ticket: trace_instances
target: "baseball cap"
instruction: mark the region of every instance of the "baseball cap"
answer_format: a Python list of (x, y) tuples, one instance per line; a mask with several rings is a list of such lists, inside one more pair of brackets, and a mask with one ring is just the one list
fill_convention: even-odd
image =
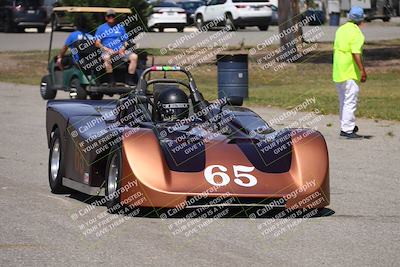
[(114, 10), (112, 9), (108, 9), (106, 12), (106, 16), (112, 16), (112, 15), (116, 16), (116, 14)]
[(359, 22), (363, 20), (364, 18), (364, 12), (363, 8), (357, 6), (353, 6), (350, 10), (350, 11), (348, 15), (349, 20), (356, 21), (354, 22)]

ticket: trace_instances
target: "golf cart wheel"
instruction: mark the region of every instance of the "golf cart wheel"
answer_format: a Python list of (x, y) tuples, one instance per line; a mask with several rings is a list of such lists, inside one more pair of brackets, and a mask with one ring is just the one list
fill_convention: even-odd
[(203, 16), (201, 15), (197, 15), (195, 22), (196, 26), (198, 30), (202, 30), (202, 28), (204, 24)]
[(45, 26), (42, 26), (37, 28), (39, 34), (40, 33), (44, 33), (46, 28)]
[(267, 31), (269, 27), (269, 25), (264, 25), (262, 26), (258, 26), (259, 30), (262, 31)]
[(104, 96), (104, 94), (100, 93), (93, 93), (89, 95), (91, 100), (102, 100)]
[(158, 27), (159, 32), (164, 32), (164, 28), (160, 27), (159, 29)]
[(58, 128), (56, 128), (52, 136), (50, 146), (48, 167), (49, 185), (52, 193), (58, 194), (61, 193), (67, 193), (71, 191), (62, 185), (63, 172), (64, 168), (63, 155), (62, 150), (63, 152), (62, 140), (60, 132)]
[(229, 13), (228, 12), (225, 16), (225, 24), (229, 31), (236, 31), (236, 26), (235, 26), (233, 18), (231, 14)]
[(87, 93), (84, 87), (85, 86), (82, 86), (79, 79), (75, 77), (71, 80), (70, 89), (70, 94), (71, 98), (79, 99), (82, 100), (87, 98)]
[(40, 92), (41, 96), (44, 100), (48, 100), (53, 99), (56, 97), (57, 91), (52, 89), (50, 76), (48, 75), (47, 75), (42, 78), (40, 86)]
[(178, 27), (177, 30), (179, 32), (183, 32), (184, 31), (184, 27)]
[(122, 156), (121, 147), (117, 145), (111, 148), (112, 153), (109, 156), (106, 167), (106, 184), (105, 193), (107, 201), (106, 204), (109, 213), (117, 213), (122, 207), (120, 201), (121, 200), (120, 193), (121, 184), (122, 164)]

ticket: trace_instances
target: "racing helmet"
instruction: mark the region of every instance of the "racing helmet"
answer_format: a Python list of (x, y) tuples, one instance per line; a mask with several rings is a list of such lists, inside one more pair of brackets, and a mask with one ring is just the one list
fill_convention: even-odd
[(159, 91), (156, 104), (159, 113), (159, 117), (161, 121), (171, 121), (180, 120), (188, 117), (189, 111), (189, 103), (188, 98), (185, 92), (177, 87), (169, 87)]

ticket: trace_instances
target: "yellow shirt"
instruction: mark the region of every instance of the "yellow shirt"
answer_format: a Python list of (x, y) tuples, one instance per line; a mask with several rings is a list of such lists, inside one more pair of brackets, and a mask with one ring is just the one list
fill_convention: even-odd
[(365, 38), (363, 34), (358, 26), (352, 22), (347, 22), (338, 28), (336, 32), (334, 44), (333, 67), (333, 82), (343, 82), (347, 80), (354, 80), (359, 81), (361, 76), (360, 71), (353, 58), (352, 53), (358, 54), (362, 54), (362, 49), (364, 42)]

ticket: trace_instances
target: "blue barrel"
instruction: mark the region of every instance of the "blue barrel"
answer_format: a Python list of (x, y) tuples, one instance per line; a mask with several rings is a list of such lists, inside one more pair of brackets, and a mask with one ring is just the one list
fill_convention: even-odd
[(340, 22), (340, 13), (332, 12), (334, 13), (330, 13), (329, 16), (330, 20), (329, 18), (329, 25), (332, 26), (339, 26)]
[(231, 96), (240, 96), (244, 98), (248, 98), (248, 54), (217, 54), (218, 80), (218, 97), (221, 98)]

